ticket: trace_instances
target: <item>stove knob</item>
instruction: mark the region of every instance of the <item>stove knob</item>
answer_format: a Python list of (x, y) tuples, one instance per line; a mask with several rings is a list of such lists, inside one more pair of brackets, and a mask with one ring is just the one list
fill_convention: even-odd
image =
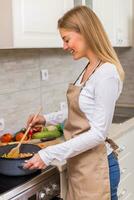
[(46, 195), (45, 191), (40, 191), (39, 194), (38, 199), (41, 200), (45, 199)]
[(53, 195), (53, 191), (52, 188), (48, 187), (45, 187), (44, 190), (45, 190), (45, 194), (48, 196), (49, 196)]
[(58, 192), (60, 189), (58, 184), (54, 183), (52, 184), (52, 188), (54, 192)]

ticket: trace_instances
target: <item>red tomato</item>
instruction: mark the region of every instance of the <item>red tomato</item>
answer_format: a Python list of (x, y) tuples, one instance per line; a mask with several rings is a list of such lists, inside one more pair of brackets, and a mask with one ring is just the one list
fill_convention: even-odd
[[(20, 141), (22, 138), (24, 134), (23, 132), (20, 132), (16, 134), (15, 139), (16, 141)], [(28, 139), (27, 135), (24, 140), (27, 140)]]
[(13, 135), (10, 133), (4, 133), (6, 134), (2, 135), (0, 139), (2, 143), (3, 141), (3, 143), (6, 142), (11, 142), (13, 138)]
[(31, 128), (28, 133), (29, 136), (32, 136), (33, 132)]

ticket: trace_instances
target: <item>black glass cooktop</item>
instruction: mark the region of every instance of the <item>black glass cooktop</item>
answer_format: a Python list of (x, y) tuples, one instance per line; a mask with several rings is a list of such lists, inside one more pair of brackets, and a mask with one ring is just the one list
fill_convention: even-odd
[(41, 170), (38, 170), (38, 171), (32, 174), (23, 176), (8, 176), (0, 174), (0, 194), (4, 193), (18, 186), (19, 186), (24, 183), (30, 180), (36, 176), (39, 176), (37, 175), (41, 174)]

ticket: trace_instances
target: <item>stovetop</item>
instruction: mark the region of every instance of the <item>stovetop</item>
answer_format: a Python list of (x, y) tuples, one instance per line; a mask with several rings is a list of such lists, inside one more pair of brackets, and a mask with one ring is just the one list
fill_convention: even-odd
[(44, 170), (39, 170), (36, 172), (30, 175), (20, 176), (8, 176), (0, 174), (0, 199), (8, 199), (14, 196), (14, 194), (19, 194), (21, 190), (21, 192), (22, 192), (45, 180), (46, 180), (51, 176), (53, 176), (53, 174), (57, 173), (57, 168), (53, 166), (49, 166)]
[(8, 176), (0, 174), (0, 196), (3, 193), (8, 191), (25, 183), (29, 181), (40, 174), (41, 174), (41, 170), (38, 170), (38, 171), (32, 174), (23, 176)]

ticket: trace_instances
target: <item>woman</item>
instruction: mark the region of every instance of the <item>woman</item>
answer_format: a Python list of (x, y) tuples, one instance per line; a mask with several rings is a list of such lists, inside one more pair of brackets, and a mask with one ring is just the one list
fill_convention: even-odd
[[(124, 78), (124, 72), (115, 52), (111, 45), (100, 21), (93, 11), (85, 6), (78, 6), (67, 12), (58, 22), (59, 31), (64, 43), (63, 48), (71, 53), (75, 60), (85, 57), (89, 60), (87, 65), (74, 83), (70, 84), (67, 92), (68, 110), (68, 117), (62, 111), (43, 116), (41, 114), (32, 125), (39, 124), (54, 124), (62, 122), (66, 119), (64, 126), (64, 135), (66, 140), (64, 143), (48, 147), (40, 151), (29, 161), (24, 166), (30, 169), (37, 168), (44, 168), (52, 163), (55, 159), (61, 162), (67, 159), (68, 179), (68, 183), (67, 200), (117, 200), (117, 190), (120, 178), (120, 173), (118, 161), (115, 155), (114, 151), (117, 147), (112, 140), (108, 139), (108, 129), (112, 121), (115, 105), (116, 102), (121, 92)], [(28, 125), (33, 118), (32, 114), (28, 120)]]

